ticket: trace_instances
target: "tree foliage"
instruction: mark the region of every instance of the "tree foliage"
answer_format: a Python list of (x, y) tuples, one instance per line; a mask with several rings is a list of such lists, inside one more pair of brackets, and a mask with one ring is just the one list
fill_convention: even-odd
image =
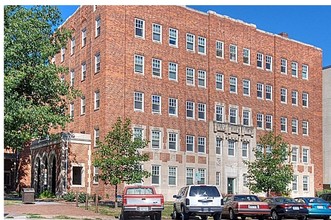
[(66, 82), (62, 83), (59, 76), (60, 73), (68, 73), (68, 68), (57, 66), (51, 62), (52, 57), (64, 47), (71, 34), (69, 31), (62, 28), (54, 31), (53, 27), (57, 27), (62, 22), (60, 13), (57, 7), (49, 6), (36, 6), (32, 7), (12, 6), (5, 6), (4, 9), (4, 146), (20, 150), (23, 145), (32, 139), (48, 135), (50, 128), (56, 128), (59, 126), (63, 126), (69, 121), (69, 117), (64, 114), (68, 102), (77, 95), (77, 91), (73, 89)]
[(287, 194), (289, 191), (288, 187), (291, 182), (293, 178), (293, 169), (292, 164), (288, 163), (287, 160), (289, 156), (288, 143), (284, 142), (280, 135), (275, 136), (273, 132), (269, 132), (262, 136), (261, 136), (256, 148), (253, 150), (256, 158), (256, 160), (252, 161), (243, 161), (248, 167), (248, 171), (247, 175), (248, 185), (249, 189), (254, 193), (265, 192), (269, 197), (270, 192), (281, 194)]

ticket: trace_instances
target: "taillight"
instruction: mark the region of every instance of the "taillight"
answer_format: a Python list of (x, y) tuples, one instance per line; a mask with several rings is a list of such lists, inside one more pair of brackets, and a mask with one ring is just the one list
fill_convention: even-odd
[(260, 205), (258, 206), (262, 209), (269, 209), (269, 206), (267, 205)]
[(330, 206), (329, 204), (328, 209), (331, 209), (331, 205)]
[(125, 198), (123, 198), (123, 203), (122, 201), (123, 205), (125, 205), (127, 204), (127, 199)]
[(248, 208), (248, 205), (239, 205), (239, 208)]
[(234, 206), (234, 208), (238, 208), (238, 203), (235, 203)]
[(162, 206), (164, 203), (164, 197), (162, 195), (161, 202)]
[(280, 207), (283, 208), (287, 208), (292, 205), (289, 204), (281, 204)]
[(309, 209), (313, 208), (312, 207), (311, 205), (305, 205), (302, 207)]
[(190, 200), (187, 198), (186, 197), (185, 203), (186, 205), (190, 205)]

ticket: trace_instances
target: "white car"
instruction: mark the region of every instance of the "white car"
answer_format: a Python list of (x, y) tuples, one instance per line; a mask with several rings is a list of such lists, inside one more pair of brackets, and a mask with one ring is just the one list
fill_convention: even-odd
[(183, 187), (179, 190), (178, 194), (173, 196), (175, 199), (173, 208), (172, 219), (181, 219), (188, 220), (190, 216), (200, 216), (202, 220), (207, 220), (208, 216), (212, 216), (216, 220), (220, 220), (221, 218), (223, 207), (223, 198), (217, 187), (212, 185), (191, 185)]

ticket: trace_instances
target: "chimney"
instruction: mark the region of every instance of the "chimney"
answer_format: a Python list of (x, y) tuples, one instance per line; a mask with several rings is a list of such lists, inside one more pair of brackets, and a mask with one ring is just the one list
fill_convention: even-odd
[(288, 38), (288, 33), (284, 32), (282, 32), (278, 34), (283, 37)]

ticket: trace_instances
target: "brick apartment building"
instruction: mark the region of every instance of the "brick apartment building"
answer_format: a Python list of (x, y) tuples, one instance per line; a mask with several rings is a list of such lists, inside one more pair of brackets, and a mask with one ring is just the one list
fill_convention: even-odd
[(322, 53), (321, 49), (288, 38), (287, 33), (273, 34), (257, 29), (255, 25), (250, 24), (211, 12), (205, 13), (181, 6), (82, 6), (62, 25), (73, 31), (72, 40), (54, 58), (55, 64), (69, 66), (69, 74), (61, 77), (76, 88), (81, 90), (83, 95), (68, 106), (72, 121), (65, 130), (74, 136), (57, 143), (35, 142), (32, 146), (33, 185), (41, 186), (45, 177), (44, 185), (55, 191), (77, 190), (112, 195), (113, 188), (96, 179), (98, 170), (93, 167), (91, 155), (94, 149), (96, 139), (103, 139), (118, 117), (131, 118), (134, 134), (148, 140), (149, 144), (145, 150), (150, 156), (150, 161), (142, 165), (153, 174), (142, 184), (152, 184), (170, 200), (182, 186), (193, 183), (218, 185), (222, 193), (248, 193), (249, 189), (245, 185), (246, 168), (242, 160), (254, 160), (253, 150), (260, 135), (271, 130), (280, 135), (290, 144), (291, 155), (289, 161), (293, 163), (295, 176), (292, 185), (292, 195), (312, 195), (323, 188), (322, 107)]
[(327, 66), (323, 68), (323, 150), (324, 172), (324, 179), (323, 177), (324, 188), (331, 189), (331, 169), (330, 171), (331, 163), (331, 110), (331, 86), (330, 88), (331, 82), (331, 66)]

